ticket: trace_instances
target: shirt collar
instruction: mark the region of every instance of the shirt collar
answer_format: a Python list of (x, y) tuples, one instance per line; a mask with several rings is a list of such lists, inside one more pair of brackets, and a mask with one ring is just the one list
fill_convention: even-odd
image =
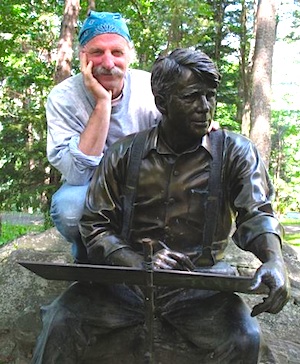
[[(144, 156), (150, 152), (151, 150), (155, 150), (160, 154), (172, 154), (172, 155), (176, 154), (166, 143), (163, 138), (159, 132), (160, 127), (159, 125), (155, 127), (154, 127), (152, 131), (150, 133), (148, 141), (148, 147), (145, 151)], [(207, 135), (204, 135), (200, 143), (191, 149), (186, 152), (187, 153), (193, 152), (197, 150), (202, 147), (204, 149), (211, 155), (212, 155), (211, 148), (211, 141), (209, 137), (209, 134), (205, 134)]]
[(116, 106), (121, 100), (123, 96), (123, 89), (121, 93), (117, 98), (111, 100), (111, 103), (112, 107)]

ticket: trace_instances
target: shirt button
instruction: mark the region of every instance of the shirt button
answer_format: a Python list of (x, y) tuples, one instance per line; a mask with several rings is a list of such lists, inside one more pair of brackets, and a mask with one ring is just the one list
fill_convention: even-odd
[(174, 176), (178, 176), (179, 175), (179, 171), (177, 170), (176, 169), (173, 173)]
[(170, 198), (169, 200), (169, 204), (174, 204), (175, 203), (175, 199), (174, 198)]

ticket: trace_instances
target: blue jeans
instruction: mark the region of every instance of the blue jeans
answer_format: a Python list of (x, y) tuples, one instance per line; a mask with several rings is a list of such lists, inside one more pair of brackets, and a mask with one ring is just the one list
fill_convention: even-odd
[(72, 253), (76, 262), (83, 263), (87, 262), (87, 253), (79, 232), (78, 224), (83, 213), (86, 195), (89, 184), (81, 186), (70, 185), (65, 182), (55, 193), (52, 198), (50, 213), (52, 219), (57, 229), (67, 241), (72, 244)]

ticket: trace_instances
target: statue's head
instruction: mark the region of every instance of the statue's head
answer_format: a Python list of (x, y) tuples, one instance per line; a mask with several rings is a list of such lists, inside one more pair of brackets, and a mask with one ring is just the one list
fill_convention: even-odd
[(186, 69), (188, 69), (199, 78), (199, 82), (207, 82), (216, 89), (218, 88), (221, 77), (215, 64), (205, 53), (199, 50), (195, 50), (188, 48), (178, 48), (170, 53), (169, 55), (158, 57), (153, 66), (151, 80), (152, 91), (155, 97), (159, 97), (164, 98), (171, 94), (177, 84), (178, 78)]
[(163, 116), (162, 125), (164, 135), (168, 140), (168, 144), (176, 151), (181, 152), (198, 143), (201, 139), (208, 131), (213, 118), (216, 106), (216, 95), (220, 80), (220, 75), (214, 62), (203, 52), (190, 49), (177, 49), (166, 56), (160, 56), (155, 62), (152, 70), (151, 83), (156, 105)]

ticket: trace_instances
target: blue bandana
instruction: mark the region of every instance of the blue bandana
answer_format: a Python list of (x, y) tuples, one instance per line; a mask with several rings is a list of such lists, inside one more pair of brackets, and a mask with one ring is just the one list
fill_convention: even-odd
[(89, 15), (84, 22), (82, 27), (79, 33), (79, 42), (82, 47), (93, 38), (98, 35), (110, 33), (114, 33), (119, 35), (125, 38), (129, 42), (131, 42), (131, 39), (128, 28), (125, 21), (120, 13), (99, 12), (91, 11)]

